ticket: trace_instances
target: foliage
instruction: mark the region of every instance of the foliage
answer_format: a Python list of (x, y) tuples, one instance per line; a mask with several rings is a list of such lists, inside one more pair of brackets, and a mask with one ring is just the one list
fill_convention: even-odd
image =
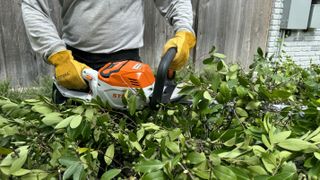
[(15, 87), (15, 88), (11, 86), (9, 81), (0, 81), (0, 96), (6, 97), (13, 101), (21, 101), (25, 99), (36, 98), (40, 95), (49, 97), (51, 96), (52, 84), (53, 81), (51, 77), (47, 76), (48, 77), (42, 77), (37, 81), (36, 81), (30, 85), (34, 88), (19, 88)]
[(245, 72), (235, 64), (229, 66), (223, 61), (225, 57), (212, 49), (210, 58), (204, 60), (203, 72), (199, 75), (189, 73), (181, 93), (190, 99), (193, 103), (160, 105), (158, 110), (145, 109), (137, 111), (135, 107), (134, 98), (127, 98), (131, 113), (109, 109), (104, 103), (98, 102), (86, 103), (76, 106), (71, 103), (60, 105), (53, 105), (48, 98), (28, 99), (16, 102), (4, 97), (0, 98), (0, 155), (3, 159), (0, 164), (0, 179), (94, 179), (99, 176), (103, 179), (121, 178), (162, 179), (297, 179), (317, 179), (320, 175), (320, 156), (319, 145), (320, 141), (319, 86), (320, 69), (317, 65), (304, 69), (296, 65), (288, 58), (277, 60), (265, 56), (260, 48), (249, 70)]

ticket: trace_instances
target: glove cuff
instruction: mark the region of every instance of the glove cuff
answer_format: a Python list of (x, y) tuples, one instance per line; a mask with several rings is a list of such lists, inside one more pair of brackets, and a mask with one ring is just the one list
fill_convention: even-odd
[(67, 63), (65, 62), (73, 60), (72, 52), (69, 50), (64, 50), (53, 54), (49, 56), (48, 61), (51, 64), (56, 66), (57, 65)]
[(192, 32), (188, 31), (178, 31), (175, 36), (178, 37), (182, 37), (186, 43), (187, 45), (188, 43), (189, 49), (190, 49), (194, 47), (196, 43), (196, 37)]

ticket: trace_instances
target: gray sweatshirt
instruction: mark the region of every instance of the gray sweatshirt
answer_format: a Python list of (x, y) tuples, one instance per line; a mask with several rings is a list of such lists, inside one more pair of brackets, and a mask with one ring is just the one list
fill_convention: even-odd
[[(59, 37), (58, 32), (50, 16), (50, 10), (48, 6), (48, 0), (22, 0), (22, 8), (23, 18), (28, 36), (32, 47), (37, 53), (41, 54), (45, 61), (53, 53), (66, 49), (66, 44), (81, 50), (92, 53), (109, 53), (116, 52), (120, 50), (139, 48), (143, 46), (144, 18), (144, 0), (59, 0), (62, 7), (61, 15), (63, 24), (62, 27), (62, 37)], [(175, 31), (182, 30), (187, 30), (192, 32), (193, 17), (191, 0), (154, 0), (156, 6), (164, 17), (166, 17), (170, 24), (173, 25)]]

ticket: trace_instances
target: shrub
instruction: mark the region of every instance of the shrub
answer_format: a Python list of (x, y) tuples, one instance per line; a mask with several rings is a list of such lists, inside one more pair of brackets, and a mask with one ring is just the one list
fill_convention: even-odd
[(0, 98), (0, 156), (2, 160), (0, 164), (0, 179), (93, 179), (98, 177), (102, 179), (123, 178), (166, 179), (286, 179), (317, 178), (320, 174), (320, 155), (319, 146), (320, 140), (319, 115), (319, 75), (320, 69), (317, 65), (304, 69), (296, 65), (287, 57), (283, 60), (274, 60), (265, 56), (260, 48), (249, 71), (244, 71), (235, 64), (229, 66), (222, 60), (224, 56), (212, 50), (210, 58), (204, 60), (203, 70), (200, 75), (190, 73), (184, 81), (184, 86), (181, 93), (192, 100), (192, 104), (174, 104), (160, 105), (158, 110), (145, 109), (138, 111), (134, 108), (134, 99), (127, 99), (130, 113), (108, 109), (104, 103), (82, 103), (77, 106), (68, 103), (64, 105), (55, 105), (47, 98), (27, 99), (17, 102), (4, 97)]

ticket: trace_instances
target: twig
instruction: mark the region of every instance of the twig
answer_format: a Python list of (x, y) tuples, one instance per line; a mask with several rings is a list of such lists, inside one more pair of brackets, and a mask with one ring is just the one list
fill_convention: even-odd
[(62, 180), (62, 176), (60, 168), (59, 170), (58, 168), (59, 180)]
[(179, 166), (185, 171), (186, 171), (188, 175), (189, 175), (191, 179), (195, 179), (195, 177), (191, 174), (189, 170), (182, 165), (184, 164), (182, 164), (179, 162), (178, 161)]

